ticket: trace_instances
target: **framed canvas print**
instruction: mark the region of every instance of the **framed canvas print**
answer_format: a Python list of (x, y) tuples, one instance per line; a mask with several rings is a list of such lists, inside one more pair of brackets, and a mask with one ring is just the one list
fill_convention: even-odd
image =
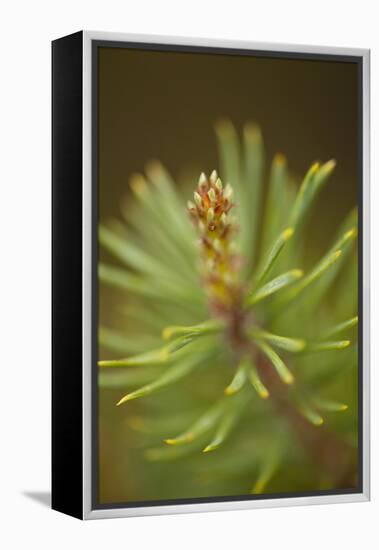
[(81, 519), (368, 500), (369, 490), (369, 52), (365, 50), (80, 32), (53, 41), (53, 395), (52, 508)]

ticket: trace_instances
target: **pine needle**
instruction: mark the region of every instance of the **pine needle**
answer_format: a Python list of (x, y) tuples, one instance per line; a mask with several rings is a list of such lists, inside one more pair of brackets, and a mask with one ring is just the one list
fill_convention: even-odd
[(242, 412), (243, 408), (247, 404), (247, 399), (240, 399), (239, 401), (235, 401), (232, 406), (230, 406), (226, 413), (222, 417), (219, 424), (215, 434), (211, 441), (203, 450), (204, 454), (205, 453), (216, 450), (218, 448), (222, 445), (232, 432)]
[(345, 349), (350, 346), (351, 343), (350, 340), (343, 340), (339, 341), (329, 341), (319, 342), (307, 343), (304, 351), (305, 353), (312, 352), (319, 352), (326, 351), (341, 350)]
[(261, 266), (258, 270), (257, 274), (254, 279), (253, 287), (256, 288), (266, 277), (272, 268), (275, 262), (283, 248), (290, 238), (293, 236), (294, 230), (292, 227), (288, 227), (280, 233), (279, 237), (275, 240), (273, 244), (269, 250)]
[(288, 368), (282, 360), (277, 354), (266, 342), (257, 340), (257, 344), (259, 348), (260, 348), (270, 361), (274, 367), (281, 380), (286, 384), (291, 384), (294, 382), (294, 378), (292, 374)]
[(358, 324), (358, 316), (354, 316), (353, 318), (349, 319), (331, 327), (328, 331), (325, 332), (324, 337), (327, 338), (341, 333), (349, 330), (354, 327)]
[(320, 167), (320, 163), (316, 163), (311, 166), (304, 179), (301, 185), (290, 216), (290, 225), (296, 228), (302, 223), (309, 210), (312, 203), (316, 196), (335, 168), (336, 162), (331, 160)]
[(176, 382), (191, 372), (203, 362), (207, 358), (202, 355), (193, 354), (187, 357), (177, 364), (171, 367), (165, 372), (161, 376), (157, 377), (154, 381), (122, 397), (117, 403), (118, 406), (128, 401), (148, 396)]
[(333, 265), (341, 256), (342, 252), (341, 250), (337, 250), (330, 253), (319, 262), (312, 271), (305, 276), (298, 284), (291, 289), (282, 300), (287, 302), (295, 298), (307, 287), (323, 275), (323, 273)]
[(254, 389), (257, 393), (262, 399), (267, 399), (270, 395), (268, 390), (260, 378), (256, 368), (254, 365), (251, 365), (248, 374), (250, 382)]
[(270, 332), (259, 330), (253, 330), (252, 333), (253, 337), (260, 339), (266, 340), (275, 346), (286, 351), (293, 352), (299, 352), (303, 350), (306, 346), (306, 342), (302, 339), (285, 337), (270, 333)]
[(282, 454), (280, 450), (280, 446), (277, 444), (270, 448), (269, 451), (262, 461), (261, 466), (260, 472), (256, 481), (251, 491), (252, 494), (261, 494), (264, 490), (269, 482), (272, 478), (276, 472), (279, 466)]
[(301, 416), (302, 416), (312, 424), (315, 426), (320, 426), (324, 424), (324, 420), (323, 418), (318, 412), (311, 408), (308, 404), (303, 401), (301, 401), (298, 405), (298, 411)]
[(98, 361), (98, 366), (103, 368), (110, 367), (124, 367), (147, 366), (151, 365), (167, 363), (170, 358), (170, 351), (167, 346), (162, 348), (144, 353), (138, 354), (130, 357), (119, 359), (104, 360)]
[(245, 383), (247, 379), (247, 368), (246, 361), (242, 360), (239, 364), (237, 368), (236, 372), (232, 380), (229, 385), (225, 388), (224, 393), (226, 395), (232, 395), (236, 393), (241, 390)]
[(263, 159), (264, 153), (263, 142), (261, 132), (257, 125), (249, 123), (245, 125), (243, 133), (244, 159), (244, 180), (245, 202), (246, 206), (244, 209), (245, 215), (243, 232), (243, 241), (242, 246), (244, 251), (247, 255), (246, 260), (246, 271), (249, 275), (253, 261), (256, 256), (257, 248), (257, 236), (259, 224), (259, 216), (262, 193), (263, 176), (264, 164)]
[(212, 319), (196, 325), (188, 326), (169, 326), (164, 328), (162, 332), (162, 339), (167, 340), (181, 336), (199, 336), (219, 332), (223, 328), (223, 324), (220, 321)]
[(326, 400), (321, 398), (314, 398), (312, 399), (316, 407), (322, 410), (330, 412), (342, 412), (347, 410), (348, 409), (348, 405), (330, 400)]
[(169, 445), (180, 445), (191, 442), (215, 426), (225, 409), (226, 404), (226, 400), (221, 400), (208, 410), (190, 427), (184, 432), (176, 437), (165, 439), (165, 442)]
[(250, 296), (247, 300), (247, 305), (251, 306), (261, 301), (298, 280), (303, 276), (303, 271), (299, 269), (293, 269), (273, 279), (261, 287)]
[(286, 157), (282, 154), (276, 154), (273, 159), (271, 167), (269, 186), (266, 201), (262, 234), (262, 250), (267, 250), (281, 230), (286, 222), (287, 218), (287, 213), (288, 189), (289, 183), (287, 161)]

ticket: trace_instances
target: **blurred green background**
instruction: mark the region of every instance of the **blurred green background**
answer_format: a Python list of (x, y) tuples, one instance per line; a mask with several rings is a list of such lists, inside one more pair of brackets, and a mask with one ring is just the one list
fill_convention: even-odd
[[(358, 130), (358, 80), (357, 65), (345, 62), (287, 59), (264, 57), (147, 51), (103, 47), (99, 50), (98, 81), (99, 163), (99, 219), (103, 222), (120, 217), (120, 202), (130, 193), (128, 181), (133, 172), (142, 172), (147, 160), (159, 158), (179, 184), (202, 171), (208, 173), (219, 165), (213, 126), (216, 120), (225, 116), (231, 119), (239, 132), (246, 121), (255, 121), (261, 126), (266, 150), (266, 174), (273, 155), (278, 152), (286, 154), (291, 172), (299, 179), (314, 160), (337, 159), (337, 169), (328, 188), (328, 193), (321, 194), (314, 209), (318, 217), (309, 223), (308, 241), (315, 255), (324, 251), (337, 227), (356, 202)], [(99, 485), (101, 502), (177, 497), (177, 487), (181, 482), (181, 497), (192, 496), (192, 479), (185, 475), (185, 462), (180, 471), (159, 462), (146, 469), (140, 462), (141, 439), (129, 426), (129, 408), (116, 409), (114, 392), (107, 391), (100, 394), (100, 416)], [(118, 327), (123, 322), (118, 293), (100, 287), (100, 323)], [(225, 484), (225, 495), (236, 488), (234, 481), (230, 488)], [(291, 478), (288, 485), (295, 491), (297, 481)], [(216, 379), (211, 382), (222, 390), (223, 382)], [(161, 475), (164, 488), (154, 483)], [(185, 384), (189, 388), (195, 388), (190, 378)], [(110, 259), (101, 250), (100, 258)], [(152, 411), (160, 403), (153, 400)], [(214, 489), (204, 488), (204, 496)], [(133, 405), (133, 411), (145, 405)]]

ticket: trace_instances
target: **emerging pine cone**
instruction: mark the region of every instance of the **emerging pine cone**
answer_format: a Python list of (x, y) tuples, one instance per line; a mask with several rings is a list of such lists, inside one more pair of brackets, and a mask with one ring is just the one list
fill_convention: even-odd
[(201, 269), (203, 274), (204, 286), (208, 296), (211, 310), (217, 316), (230, 316), (236, 308), (241, 306), (241, 287), (239, 277), (240, 257), (234, 247), (233, 236), (236, 230), (236, 224), (228, 214), (233, 206), (232, 200), (233, 190), (229, 183), (224, 190), (221, 179), (217, 177), (217, 172), (213, 171), (208, 180), (204, 173), (200, 176), (197, 190), (193, 193), (195, 204), (190, 201), (187, 203), (190, 215), (200, 237), (199, 241), (202, 264)]
[[(187, 189), (178, 187), (159, 163), (149, 163), (145, 176), (135, 175), (130, 183), (137, 200), (123, 207), (124, 223), (115, 222), (100, 228), (99, 241), (118, 263), (100, 264), (101, 298), (106, 286), (112, 287), (118, 304), (113, 319), (116, 329), (100, 326), (99, 337), (101, 356), (112, 353), (114, 358), (99, 360), (100, 416), (107, 443), (100, 439), (100, 455), (103, 461), (116, 450), (124, 466), (112, 481), (119, 489), (102, 500), (130, 501), (264, 493), (309, 492), (356, 487), (358, 394), (356, 326), (357, 290), (356, 209), (347, 216), (322, 258), (312, 258), (307, 232), (310, 209), (335, 168), (335, 161), (313, 164), (298, 187), (292, 177), (282, 154), (274, 157), (264, 199), (263, 145), (258, 128), (247, 124), (241, 145), (232, 124), (224, 120), (216, 127), (220, 154), (220, 174), (228, 182), (225, 186), (216, 173), (201, 176), (185, 209)], [(112, 418), (118, 427), (120, 419), (127, 419), (127, 434), (114, 428)], [(135, 478), (133, 484), (126, 472), (131, 462)]]

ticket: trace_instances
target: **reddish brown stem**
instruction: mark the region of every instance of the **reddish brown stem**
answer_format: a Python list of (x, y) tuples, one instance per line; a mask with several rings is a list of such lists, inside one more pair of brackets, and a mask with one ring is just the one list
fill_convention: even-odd
[(354, 488), (356, 484), (356, 477), (357, 455), (353, 447), (341, 439), (324, 425), (315, 427), (298, 412), (289, 398), (288, 388), (281, 383), (272, 366), (264, 355), (259, 352), (256, 358), (257, 367), (259, 374), (269, 391), (274, 406), (279, 414), (285, 415), (295, 433), (313, 461), (328, 479), (333, 480), (334, 487), (343, 488)]
[(273, 367), (265, 355), (246, 337), (244, 327), (245, 320), (244, 316), (236, 312), (230, 320), (228, 334), (232, 348), (238, 358), (248, 355), (252, 358), (262, 381), (268, 390), (274, 407), (278, 414), (286, 417), (294, 432), (316, 466), (325, 478), (331, 480), (334, 488), (356, 488), (357, 455), (355, 449), (332, 432), (325, 425), (319, 426), (314, 426), (299, 413), (290, 399), (288, 386), (282, 383)]

